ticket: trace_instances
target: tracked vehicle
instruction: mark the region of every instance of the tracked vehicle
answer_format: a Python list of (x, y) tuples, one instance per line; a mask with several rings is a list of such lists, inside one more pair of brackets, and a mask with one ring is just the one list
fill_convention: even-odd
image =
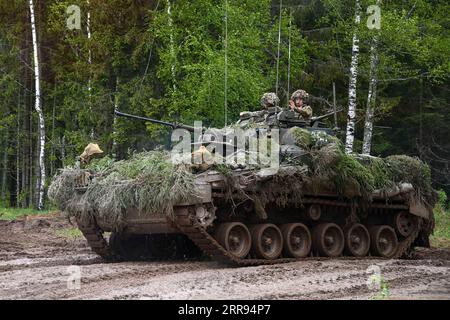
[[(279, 117), (274, 126), (280, 130), (281, 165), (276, 172), (265, 169), (234, 168), (226, 173), (214, 169), (198, 170), (195, 174), (196, 196), (187, 201), (174, 205), (173, 215), (148, 216), (134, 208), (128, 208), (124, 214), (125, 226), (118, 233), (112, 224), (93, 215), (88, 219), (78, 220), (78, 225), (93, 251), (106, 259), (138, 259), (144, 257), (158, 259), (197, 256), (202, 253), (217, 261), (236, 266), (249, 266), (287, 262), (314, 257), (326, 257), (333, 258), (344, 256), (360, 258), (368, 256), (387, 258), (398, 258), (405, 255), (416, 245), (425, 245), (429, 234), (428, 226), (432, 223), (432, 208), (421, 201), (412, 185), (408, 183), (400, 183), (386, 191), (373, 191), (362, 200), (357, 190), (353, 195), (340, 194), (329, 183), (321, 183), (319, 188), (308, 180), (303, 181), (300, 189), (297, 183), (307, 168), (290, 163), (284, 159), (301, 156), (306, 152), (292, 142), (292, 130), (300, 127), (312, 132), (325, 132), (330, 135), (333, 131), (320, 122), (324, 117), (315, 118), (310, 121), (288, 120)], [(88, 176), (77, 185), (77, 192), (86, 192), (86, 187), (92, 177)], [(192, 128), (156, 121), (174, 128)], [(105, 232), (112, 232), (108, 241), (105, 236)], [(135, 117), (119, 112), (118, 116)], [(281, 180), (285, 185), (277, 190)], [(241, 124), (249, 119), (247, 114)], [(155, 120), (137, 117), (149, 121)]]

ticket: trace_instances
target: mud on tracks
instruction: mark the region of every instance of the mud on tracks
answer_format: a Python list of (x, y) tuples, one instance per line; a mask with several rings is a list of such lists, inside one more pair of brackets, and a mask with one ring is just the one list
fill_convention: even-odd
[[(380, 289), (367, 287), (367, 281), (375, 265), (379, 268), (388, 292), (387, 299), (450, 299), (450, 249), (421, 249), (416, 252), (414, 260), (342, 259), (328, 260), (324, 259), (301, 261), (284, 264), (241, 268), (229, 268), (212, 261), (125, 262), (121, 263), (105, 263), (91, 251), (82, 237), (66, 237), (62, 231), (74, 228), (64, 217), (56, 213), (49, 216), (26, 218), (14, 221), (0, 221), (0, 299), (368, 299), (380, 297)], [(68, 289), (70, 273), (68, 267), (79, 267), (81, 281), (79, 289)]]

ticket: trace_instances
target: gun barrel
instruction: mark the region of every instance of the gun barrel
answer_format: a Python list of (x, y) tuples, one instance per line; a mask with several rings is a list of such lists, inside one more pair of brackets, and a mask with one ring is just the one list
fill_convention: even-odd
[(343, 111), (343, 109), (340, 109), (335, 112), (331, 112), (327, 114), (321, 116), (315, 117), (311, 119), (313, 121), (311, 122), (316, 122), (331, 116)]
[(186, 125), (174, 123), (167, 122), (159, 120), (149, 118), (140, 116), (133, 115), (121, 112), (117, 110), (114, 111), (115, 115), (122, 117), (146, 121), (156, 124), (158, 124), (171, 127), (172, 129), (176, 129), (180, 128), (188, 130), (192, 132), (194, 131), (194, 127)]

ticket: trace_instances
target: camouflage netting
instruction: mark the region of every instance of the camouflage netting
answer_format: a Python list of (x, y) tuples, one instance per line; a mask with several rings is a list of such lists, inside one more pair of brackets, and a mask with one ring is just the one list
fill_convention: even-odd
[(321, 133), (312, 134), (306, 130), (298, 128), (293, 132), (298, 145), (307, 150), (307, 154), (303, 157), (301, 161), (308, 164), (310, 169), (310, 177), (314, 179), (322, 179), (332, 183), (336, 191), (343, 195), (351, 195), (355, 193), (363, 196), (368, 195), (375, 191), (386, 191), (401, 183), (408, 183), (412, 184), (416, 192), (424, 203), (433, 206), (436, 200), (434, 191), (431, 185), (431, 174), (428, 165), (419, 159), (403, 155), (382, 158), (360, 155), (349, 155), (345, 154), (343, 145), (337, 138)]
[(270, 175), (270, 180), (259, 176), (258, 169), (255, 169), (256, 182), (254, 188), (258, 191), (254, 194), (244, 193), (239, 188), (239, 182), (234, 178), (230, 169), (222, 166), (220, 170), (227, 178), (231, 187), (227, 194), (241, 193), (242, 198), (249, 197), (262, 206), (267, 203), (274, 202), (279, 206), (294, 205), (301, 205), (301, 196), (306, 190), (316, 192), (327, 190), (362, 203), (370, 203), (373, 193), (386, 193), (402, 183), (409, 183), (414, 187), (416, 194), (431, 212), (436, 200), (436, 193), (432, 190), (430, 170), (428, 166), (417, 158), (405, 156), (392, 156), (385, 158), (380, 158), (353, 154), (349, 155), (345, 154), (343, 144), (338, 138), (319, 132), (312, 133), (306, 129), (296, 128), (290, 133), (296, 145), (302, 148), (306, 152), (298, 158), (287, 156), (281, 160), (286, 166), (282, 166), (275, 175)]
[[(288, 205), (301, 206), (304, 190), (329, 190), (362, 203), (369, 203), (374, 192), (383, 193), (402, 183), (411, 183), (418, 197), (431, 211), (436, 201), (436, 195), (431, 186), (431, 179), (429, 167), (418, 159), (405, 156), (392, 156), (385, 158), (345, 154), (343, 145), (337, 138), (321, 133), (311, 133), (305, 129), (295, 128), (292, 133), (296, 145), (305, 150), (304, 154), (296, 158), (282, 157), (283, 166), (274, 173), (256, 166), (249, 166), (247, 176), (253, 176), (253, 192), (241, 189), (238, 177), (232, 174), (237, 167), (218, 163), (211, 168), (220, 171), (226, 178), (229, 198), (240, 196), (253, 199), (258, 214), (264, 214), (264, 205), (270, 202), (282, 207)], [(62, 170), (52, 183), (49, 190), (49, 197), (62, 210), (73, 216), (83, 216), (94, 214), (110, 223), (118, 229), (123, 225), (124, 214), (128, 208), (137, 208), (140, 214), (173, 214), (173, 204), (182, 202), (194, 196), (195, 189), (194, 185), (195, 175), (193, 168), (185, 165), (176, 165), (172, 163), (168, 152), (155, 151), (135, 154), (130, 160), (115, 162), (108, 158), (94, 161), (87, 170), (69, 168)], [(87, 174), (91, 176), (86, 192), (77, 192), (76, 188), (80, 180)]]
[[(63, 169), (59, 175), (55, 177), (49, 189), (49, 197), (58, 207), (69, 215), (81, 217), (94, 214), (118, 228), (123, 225), (123, 219), (126, 209), (132, 207), (138, 209), (140, 213), (151, 214), (172, 214), (173, 204), (184, 201), (194, 195), (194, 177), (189, 168), (184, 165), (173, 165), (170, 159), (170, 153), (155, 151), (135, 154), (130, 160), (115, 162), (108, 158), (104, 158), (93, 162), (87, 170), (74, 169), (70, 168)], [(77, 192), (76, 187), (84, 175), (94, 174), (85, 192)]]

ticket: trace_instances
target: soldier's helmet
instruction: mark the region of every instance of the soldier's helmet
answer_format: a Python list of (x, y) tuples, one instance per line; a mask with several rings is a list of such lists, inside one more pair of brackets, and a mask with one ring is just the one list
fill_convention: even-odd
[(291, 97), (291, 100), (295, 101), (295, 99), (299, 98), (306, 99), (310, 96), (309, 95), (306, 91), (302, 90), (298, 90), (294, 92)]
[(90, 143), (84, 150), (84, 151), (80, 156), (81, 161), (84, 163), (85, 163), (89, 162), (90, 158), (97, 155), (103, 154), (103, 152), (100, 148), (98, 144)]
[(276, 107), (279, 105), (280, 101), (280, 100), (276, 94), (272, 92), (270, 93), (266, 93), (262, 96), (261, 101), (261, 106), (264, 108)]

